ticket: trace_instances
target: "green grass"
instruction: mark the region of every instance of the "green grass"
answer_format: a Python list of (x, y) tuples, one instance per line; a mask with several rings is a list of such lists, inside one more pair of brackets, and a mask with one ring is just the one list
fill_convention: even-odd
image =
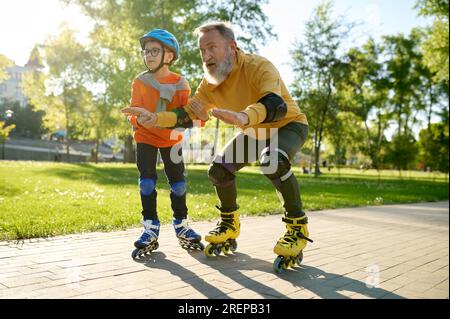
[[(140, 201), (137, 182), (138, 172), (134, 164), (73, 164), (42, 162), (3, 161), (0, 164), (0, 240), (6, 240), (53, 236), (80, 232), (117, 230), (140, 225)], [(380, 181), (376, 172), (349, 170), (327, 172), (319, 178), (302, 175), (294, 168), (300, 185), (304, 207), (306, 211), (334, 208), (400, 203), (448, 200), (448, 178), (444, 175), (429, 176), (424, 173), (403, 172), (400, 179), (397, 172), (383, 172)], [(248, 167), (239, 172), (237, 180), (240, 212), (245, 215), (274, 214), (283, 212), (272, 184), (260, 174), (257, 167)], [(207, 178), (207, 166), (188, 165), (187, 170), (189, 215), (191, 220), (214, 220), (218, 218), (218, 212), (215, 206), (218, 202), (215, 192)], [(167, 224), (171, 219), (169, 187), (161, 167), (158, 168), (158, 210), (161, 221)]]

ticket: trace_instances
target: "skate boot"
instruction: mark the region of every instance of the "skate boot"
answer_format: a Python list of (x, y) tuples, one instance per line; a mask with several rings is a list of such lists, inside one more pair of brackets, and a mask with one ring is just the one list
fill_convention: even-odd
[(280, 238), (274, 248), (274, 253), (278, 255), (273, 264), (275, 272), (280, 273), (289, 267), (293, 267), (295, 264), (300, 265), (303, 258), (303, 249), (306, 247), (307, 241), (314, 242), (308, 238), (309, 234), (307, 226), (308, 221), (306, 216), (303, 217), (291, 218), (286, 217), (282, 219), (286, 224), (286, 228), (287, 230), (283, 237)]
[(205, 236), (205, 240), (210, 243), (205, 249), (205, 254), (207, 257), (211, 257), (214, 255), (219, 256), (222, 251), (226, 256), (230, 251), (234, 252), (237, 248), (237, 244), (236, 239), (240, 232), (240, 227), (239, 216), (238, 212), (221, 212), (221, 221), (217, 223), (217, 227), (211, 231)]
[(201, 242), (201, 235), (197, 234), (193, 229), (189, 227), (187, 219), (177, 219), (173, 218), (173, 224), (176, 235), (182, 248), (188, 250), (203, 250), (204, 246)]
[(134, 259), (141, 256), (151, 252), (159, 247), (158, 240), (159, 233), (160, 227), (160, 222), (157, 220), (145, 220), (141, 222), (144, 226), (144, 230), (140, 237), (136, 240), (134, 244), (136, 248), (132, 253), (132, 258)]

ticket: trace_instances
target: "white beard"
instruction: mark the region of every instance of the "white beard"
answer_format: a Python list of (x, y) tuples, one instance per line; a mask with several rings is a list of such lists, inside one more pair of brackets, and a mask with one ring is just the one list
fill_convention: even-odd
[(204, 63), (203, 65), (204, 75), (204, 76), (207, 82), (214, 85), (218, 85), (222, 83), (228, 76), (232, 69), (233, 63), (233, 59), (232, 52), (229, 48), (228, 50), (223, 61), (217, 65), (217, 67), (214, 73), (211, 73)]

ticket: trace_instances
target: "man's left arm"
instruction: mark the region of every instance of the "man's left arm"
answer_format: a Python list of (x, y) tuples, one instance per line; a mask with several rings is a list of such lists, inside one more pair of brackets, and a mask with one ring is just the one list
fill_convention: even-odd
[(262, 123), (269, 123), (281, 120), (287, 114), (287, 106), (281, 95), (281, 79), (278, 71), (272, 63), (266, 62), (254, 71), (250, 83), (253, 83), (257, 91), (260, 98), (255, 104), (250, 105), (243, 111), (248, 117), (248, 124), (245, 126), (251, 126)]

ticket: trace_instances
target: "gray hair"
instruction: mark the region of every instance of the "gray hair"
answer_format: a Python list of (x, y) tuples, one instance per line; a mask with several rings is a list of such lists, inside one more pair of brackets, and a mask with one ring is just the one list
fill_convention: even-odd
[(199, 27), (195, 29), (194, 34), (198, 37), (201, 33), (205, 33), (213, 30), (217, 30), (225, 39), (235, 41), (235, 36), (232, 27), (231, 23), (227, 22), (211, 22), (204, 24)]

